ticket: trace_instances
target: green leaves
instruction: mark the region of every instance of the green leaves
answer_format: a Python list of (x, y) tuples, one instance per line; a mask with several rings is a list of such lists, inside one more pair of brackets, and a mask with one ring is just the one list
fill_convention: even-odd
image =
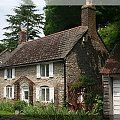
[(80, 6), (48, 6), (44, 8), (46, 17), (45, 18), (45, 22), (46, 20), (44, 30), (45, 35), (46, 35), (60, 31), (71, 28), (77, 26), (81, 25), (80, 24), (80, 8), (81, 10)]
[(106, 26), (100, 29), (99, 28), (99, 32), (101, 36), (109, 50), (112, 50), (113, 46), (114, 48), (115, 42), (116, 44), (119, 40), (120, 36), (120, 22), (113, 22), (115, 23), (110, 23)]
[[(28, 35), (28, 39), (34, 39), (34, 37), (40, 37), (41, 30), (39, 29), (43, 29), (43, 23), (44, 25), (43, 18), (44, 18), (43, 14), (41, 14), (35, 13), (38, 11), (34, 5), (32, 3), (31, 5), (27, 6), (29, 5), (19, 5), (21, 6), (15, 8), (14, 10), (15, 14), (13, 15), (7, 15), (7, 19), (6, 20), (9, 24), (9, 26), (7, 26), (4, 28), (3, 29), (7, 31), (4, 34), (5, 38), (4, 40), (6, 43), (8, 48), (12, 49), (16, 47), (17, 45), (18, 37), (17, 35), (20, 30), (21, 32), (21, 26), (23, 26), (27, 28)], [(24, 0), (25, 4), (26, 4), (27, 0), (26, 2), (25, 0)], [(29, 3), (30, 2), (31, 0), (28, 1)]]

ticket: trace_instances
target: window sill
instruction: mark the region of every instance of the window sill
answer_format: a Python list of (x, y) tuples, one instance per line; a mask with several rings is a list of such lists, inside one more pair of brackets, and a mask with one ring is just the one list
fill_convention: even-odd
[(41, 78), (36, 78), (39, 79), (51, 79), (55, 77), (39, 77)]
[(6, 80), (12, 80), (12, 78), (6, 78), (8, 79), (3, 79)]
[(41, 79), (49, 79), (49, 77), (41, 77)]
[(12, 100), (14, 98), (10, 97), (3, 97), (6, 99)]
[(39, 102), (46, 103), (53, 103), (50, 101), (41, 101)]

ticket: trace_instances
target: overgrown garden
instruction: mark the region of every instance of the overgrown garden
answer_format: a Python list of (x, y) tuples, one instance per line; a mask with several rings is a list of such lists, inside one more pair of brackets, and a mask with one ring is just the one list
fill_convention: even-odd
[[(72, 94), (74, 93), (73, 97), (77, 99), (80, 96), (76, 95), (80, 92), (80, 89), (84, 87), (84, 92), (83, 97), (85, 106), (83, 107), (78, 107), (75, 109), (70, 109), (69, 102), (69, 100), (68, 99), (67, 106), (67, 107), (60, 106), (56, 106), (52, 103), (47, 104), (39, 102), (34, 103), (34, 105), (28, 105), (26, 102), (22, 101), (17, 101), (5, 99), (4, 100), (0, 100), (0, 115), (2, 116), (21, 115), (21, 116), (33, 118), (33, 120), (36, 118), (38, 118), (41, 120), (102, 120), (102, 116), (103, 106), (102, 98), (95, 89), (96, 87), (96, 83), (94, 79), (92, 79), (89, 77), (82, 75), (79, 79), (78, 81), (74, 82), (71, 83), (70, 90), (72, 93)], [(77, 104), (73, 104), (74, 107)], [(79, 103), (82, 104), (84, 103)], [(75, 102), (75, 99), (74, 100)]]
[[(97, 120), (101, 120), (102, 118), (102, 116), (98, 115), (96, 110), (97, 109), (91, 110), (93, 111), (86, 112), (82, 110), (74, 112), (67, 109), (68, 108), (60, 107), (56, 107), (52, 104), (50, 104), (46, 106), (41, 104), (42, 103), (37, 103), (37, 105), (31, 106), (33, 105), (28, 105), (23, 101), (18, 101), (14, 102), (10, 101), (6, 100), (8, 101), (1, 101), (0, 104), (0, 114), (1, 118), (3, 116), (11, 116), (15, 115), (15, 111), (18, 110), (20, 111), (19, 115), (26, 117), (35, 118), (33, 119), (38, 118), (41, 120), (92, 120), (94, 116)], [(98, 103), (96, 104), (99, 104), (99, 102), (97, 101)]]

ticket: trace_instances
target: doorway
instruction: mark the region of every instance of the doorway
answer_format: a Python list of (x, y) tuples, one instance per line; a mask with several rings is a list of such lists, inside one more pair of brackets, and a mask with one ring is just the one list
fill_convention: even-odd
[(29, 102), (29, 86), (28, 85), (24, 85), (23, 87), (22, 85), (22, 97), (21, 97), (23, 101), (27, 102), (28, 104)]

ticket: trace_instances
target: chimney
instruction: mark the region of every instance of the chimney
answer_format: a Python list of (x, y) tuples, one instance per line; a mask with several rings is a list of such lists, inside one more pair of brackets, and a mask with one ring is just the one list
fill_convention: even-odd
[(27, 41), (27, 35), (26, 31), (20, 31), (18, 34), (18, 44), (19, 44), (23, 43)]
[(94, 33), (96, 32), (96, 10), (95, 6), (92, 5), (92, 0), (86, 0), (86, 4), (82, 6), (81, 11), (82, 9), (81, 18), (81, 25), (84, 26), (88, 26), (88, 33), (92, 34), (91, 33), (93, 34)]

